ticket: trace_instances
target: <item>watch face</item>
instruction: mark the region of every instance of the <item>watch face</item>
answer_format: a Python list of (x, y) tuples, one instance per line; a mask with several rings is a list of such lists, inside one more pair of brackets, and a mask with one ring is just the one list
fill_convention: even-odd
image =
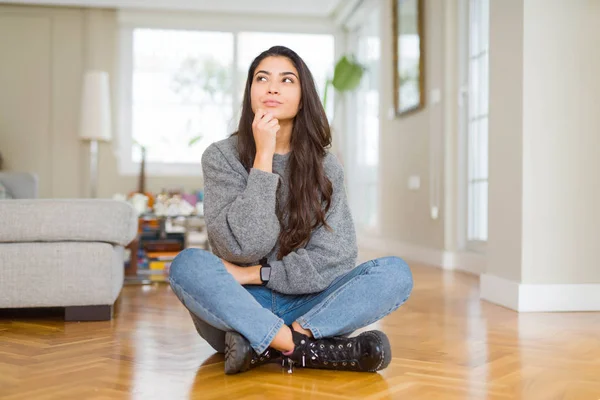
[(261, 275), (261, 280), (264, 281), (268, 281), (270, 277), (270, 267), (264, 267), (260, 269)]

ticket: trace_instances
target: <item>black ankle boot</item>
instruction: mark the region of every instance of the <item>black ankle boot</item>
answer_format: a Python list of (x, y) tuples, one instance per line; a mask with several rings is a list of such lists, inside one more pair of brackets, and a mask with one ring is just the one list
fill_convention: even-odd
[(340, 337), (317, 339), (311, 338), (295, 331), (292, 331), (295, 348), (292, 355), (286, 357), (289, 367), (288, 372), (292, 372), (293, 365), (301, 367), (323, 369), (368, 372), (374, 372), (386, 368), (391, 361), (391, 350), (388, 338), (383, 332), (375, 330), (362, 333), (358, 336), (350, 338)]
[(259, 355), (252, 348), (247, 340), (240, 334), (236, 332), (227, 332), (225, 338), (225, 374), (236, 374), (276, 360), (281, 357), (281, 353), (275, 349), (269, 348)]

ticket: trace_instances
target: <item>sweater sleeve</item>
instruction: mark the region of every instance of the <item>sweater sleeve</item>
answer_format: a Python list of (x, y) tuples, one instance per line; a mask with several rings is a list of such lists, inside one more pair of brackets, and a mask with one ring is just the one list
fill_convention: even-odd
[(208, 236), (215, 254), (233, 263), (255, 263), (270, 252), (275, 245), (279, 235), (280, 227), (276, 212), (276, 193), (280, 177), (276, 174), (252, 168), (247, 178), (233, 168), (217, 146), (211, 145), (204, 152), (202, 158), (202, 166), (204, 177), (204, 215)]
[(326, 220), (332, 231), (327, 230), (323, 225), (312, 232), (310, 240), (305, 247), (289, 253), (280, 260), (270, 261), (271, 269), (271, 275), (267, 287), (278, 292), (286, 294), (304, 294), (320, 292), (326, 288), (338, 277), (353, 269), (356, 265), (357, 253), (356, 233), (344, 186), (344, 176), (342, 166), (336, 163), (334, 170), (330, 177), (333, 187), (332, 204), (326, 216)]

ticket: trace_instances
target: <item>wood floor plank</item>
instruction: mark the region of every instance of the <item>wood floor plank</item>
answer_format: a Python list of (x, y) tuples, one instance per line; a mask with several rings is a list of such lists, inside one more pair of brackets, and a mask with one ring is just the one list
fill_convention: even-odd
[(445, 399), (600, 399), (600, 313), (537, 313), (520, 314), (479, 300), (479, 280), (476, 276), (412, 264), (416, 287), (408, 303), (383, 320), (365, 329), (381, 329), (389, 335), (393, 350), (393, 360), (386, 370), (373, 374), (297, 369), (290, 375), (277, 364), (270, 364), (243, 374), (228, 376), (223, 373), (223, 358), (198, 336), (188, 314), (167, 285), (125, 286), (116, 306), (114, 321), (67, 323), (56, 316), (2, 316), (0, 311), (0, 398), (8, 400), (27, 399), (210, 399), (233, 398), (256, 399)]

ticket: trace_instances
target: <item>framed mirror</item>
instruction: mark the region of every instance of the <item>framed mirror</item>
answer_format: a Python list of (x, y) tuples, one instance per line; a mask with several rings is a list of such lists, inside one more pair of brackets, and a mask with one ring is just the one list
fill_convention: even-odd
[(402, 116), (422, 109), (425, 104), (424, 41), (424, 0), (392, 0), (393, 39), (394, 105), (396, 116)]

